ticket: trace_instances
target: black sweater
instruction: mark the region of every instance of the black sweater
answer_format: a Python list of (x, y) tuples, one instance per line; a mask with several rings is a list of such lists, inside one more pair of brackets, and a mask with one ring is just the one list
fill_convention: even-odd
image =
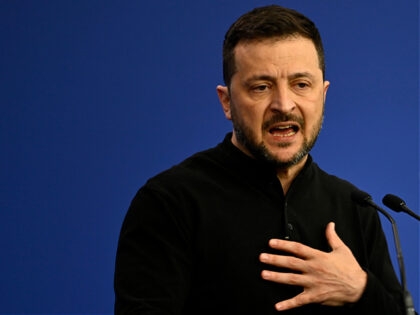
[(279, 314), (274, 308), (275, 303), (292, 297), (301, 292), (301, 288), (269, 282), (261, 278), (261, 270), (269, 268), (258, 261), (259, 254), (263, 252), (276, 252), (268, 247), (268, 240), (272, 238), (286, 238), (323, 251), (330, 251), (325, 235), (325, 229), (328, 222), (335, 221), (337, 234), (351, 250), (359, 263), (368, 273), (367, 287), (358, 303), (341, 307), (330, 307), (313, 304), (283, 312), (285, 314), (402, 314), (402, 293), (390, 261), (386, 242), (377, 213), (373, 208), (359, 206), (351, 200), (350, 193), (356, 188), (349, 183), (322, 171), (309, 157), (303, 169), (296, 177), (285, 197), (274, 168), (245, 155), (232, 144), (228, 133), (223, 143), (212, 149), (196, 154), (179, 164), (149, 180), (139, 191), (132, 202), (123, 224), (118, 245), (115, 276), (115, 314), (222, 314), (260, 315)]

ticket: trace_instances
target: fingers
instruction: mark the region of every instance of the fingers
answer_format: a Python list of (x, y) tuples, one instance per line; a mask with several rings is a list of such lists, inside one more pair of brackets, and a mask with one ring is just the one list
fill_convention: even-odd
[(274, 255), (272, 254), (262, 253), (259, 258), (261, 262), (275, 266), (303, 272), (306, 271), (305, 265), (305, 261), (299, 258), (298, 258), (291, 256)]
[(331, 222), (327, 225), (326, 230), (326, 237), (329, 244), (332, 250), (334, 250), (340, 247), (345, 246), (344, 242), (340, 239), (335, 230), (335, 223), (333, 222)]
[(318, 254), (320, 251), (317, 250), (310, 247), (297, 242), (289, 241), (278, 239), (271, 239), (269, 242), (269, 246), (273, 248), (274, 249), (283, 251), (288, 252), (294, 254), (294, 255), (304, 259), (310, 258)]
[(310, 299), (309, 295), (304, 292), (302, 292), (302, 293), (290, 299), (282, 301), (276, 304), (275, 305), (276, 310), (281, 311), (289, 310), (290, 309), (299, 307), (314, 302)]
[(296, 286), (300, 286), (304, 287), (309, 285), (310, 284), (308, 278), (303, 275), (294, 273), (284, 273), (276, 272), (265, 270), (263, 270), (261, 274), (262, 278), (266, 280), (278, 283), (291, 285)]
[(300, 294), (290, 299), (280, 302), (275, 305), (276, 309), (281, 311), (299, 307), (306, 304), (313, 303), (319, 303), (324, 305), (337, 306), (345, 303), (357, 301), (363, 292), (366, 282), (366, 274), (360, 267), (350, 250), (344, 243), (337, 234), (335, 230), (335, 222), (330, 222), (327, 226), (325, 232), (328, 243), (332, 249), (332, 252), (327, 253), (296, 242), (277, 239), (271, 239), (268, 244), (274, 249), (293, 254), (290, 256), (270, 254), (264, 253), (260, 255), (260, 261), (270, 265), (291, 270), (288, 272), (276, 272), (265, 270), (262, 271), (261, 275), (264, 280), (301, 287), (305, 290)]

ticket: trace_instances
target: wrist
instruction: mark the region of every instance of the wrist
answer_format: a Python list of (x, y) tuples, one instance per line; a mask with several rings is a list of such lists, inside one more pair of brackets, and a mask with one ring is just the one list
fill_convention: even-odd
[(354, 303), (360, 300), (366, 288), (367, 283), (367, 279), (368, 277), (366, 272), (362, 269), (361, 269), (360, 273), (353, 279), (357, 280), (355, 287), (355, 291), (350, 301), (350, 303)]

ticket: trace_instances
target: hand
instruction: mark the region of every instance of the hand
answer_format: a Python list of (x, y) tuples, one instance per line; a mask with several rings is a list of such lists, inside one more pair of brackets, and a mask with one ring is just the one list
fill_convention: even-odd
[(262, 270), (262, 279), (279, 283), (299, 286), (303, 287), (303, 292), (293, 298), (277, 303), (275, 306), (277, 310), (285, 310), (298, 307), (310, 303), (318, 303), (323, 305), (336, 306), (340, 306), (349, 303), (353, 303), (359, 300), (365, 288), (367, 280), (367, 274), (360, 266), (350, 250), (338, 236), (335, 231), (335, 224), (331, 222), (327, 225), (326, 232), (326, 237), (329, 244), (332, 249), (329, 253), (314, 249), (297, 242), (274, 239), (270, 240), (269, 244), (272, 248), (290, 253), (296, 256), (288, 256), (268, 254), (264, 253), (260, 255), (260, 261), (264, 263), (279, 267), (290, 269), (300, 273), (285, 273)]

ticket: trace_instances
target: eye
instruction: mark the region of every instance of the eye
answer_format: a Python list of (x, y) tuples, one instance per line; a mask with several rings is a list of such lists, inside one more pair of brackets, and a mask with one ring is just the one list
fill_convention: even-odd
[(304, 89), (310, 86), (308, 85), (310, 84), (308, 84), (304, 82), (299, 82), (295, 85), (300, 89)]
[(269, 86), (266, 84), (262, 84), (252, 87), (252, 90), (258, 92), (263, 92), (269, 89)]

